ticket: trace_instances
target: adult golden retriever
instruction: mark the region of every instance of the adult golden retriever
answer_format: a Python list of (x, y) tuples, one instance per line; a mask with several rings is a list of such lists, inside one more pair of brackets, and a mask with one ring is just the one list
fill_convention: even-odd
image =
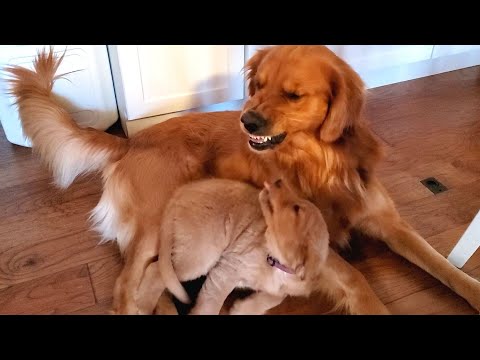
[[(128, 140), (90, 129), (80, 129), (55, 100), (50, 92), (60, 60), (50, 53), (42, 52), (35, 61), (35, 72), (19, 67), (10, 67), (12, 91), (17, 100), (25, 134), (32, 139), (33, 147), (50, 167), (59, 186), (67, 188), (79, 174), (100, 170), (104, 180), (103, 194), (92, 214), (97, 229), (105, 240), (116, 240), (125, 258), (125, 264), (114, 289), (114, 309), (119, 313), (137, 313), (135, 294), (145, 269), (157, 254), (158, 227), (166, 202), (178, 186), (192, 180), (210, 176), (240, 180), (261, 187), (264, 181), (281, 175), (323, 211), (332, 241), (340, 248), (348, 244), (348, 232), (352, 227), (383, 241), (393, 250), (432, 275), (463, 297), (476, 309), (480, 310), (480, 283), (452, 265), (429, 245), (414, 229), (401, 219), (391, 199), (375, 175), (375, 168), (382, 155), (381, 147), (363, 120), (362, 110), (365, 102), (364, 83), (351, 67), (324, 46), (277, 46), (258, 51), (246, 64), (249, 87), (249, 97), (242, 112), (224, 112), (191, 114), (173, 119), (144, 130)], [(349, 297), (348, 304), (361, 304), (364, 313), (386, 313), (386, 308), (378, 301), (372, 301), (373, 293), (361, 274), (343, 260), (336, 265), (340, 289), (347, 283), (351, 290), (346, 294), (342, 291), (335, 292)]]

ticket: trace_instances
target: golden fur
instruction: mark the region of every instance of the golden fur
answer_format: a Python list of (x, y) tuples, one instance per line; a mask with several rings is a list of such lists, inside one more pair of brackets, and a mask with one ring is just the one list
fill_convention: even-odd
[[(148, 266), (138, 294), (138, 304), (142, 313), (151, 314), (162, 291), (166, 288), (184, 302), (189, 302), (188, 296), (179, 281), (193, 280), (203, 275), (208, 275), (191, 314), (218, 314), (227, 296), (235, 287), (246, 287), (258, 292), (251, 297), (235, 303), (230, 314), (261, 314), (280, 303), (287, 295), (306, 296), (316, 289), (328, 252), (329, 243), (327, 226), (318, 208), (311, 203), (300, 198), (279, 179), (274, 185), (267, 184), (261, 192), (250, 185), (236, 181), (221, 179), (206, 179), (180, 186), (167, 205), (161, 227), (159, 261)], [(273, 256), (295, 273), (290, 274), (268, 264), (267, 255)]]
[[(281, 175), (303, 195), (320, 208), (326, 220), (332, 245), (342, 247), (348, 244), (348, 231), (354, 227), (387, 243), (390, 248), (431, 274), (462, 296), (476, 309), (480, 309), (480, 283), (452, 265), (401, 219), (386, 191), (375, 176), (375, 168), (382, 155), (381, 147), (364, 121), (362, 109), (365, 101), (364, 86), (358, 75), (340, 58), (323, 46), (278, 46), (259, 51), (246, 65), (249, 82), (249, 97), (242, 112), (227, 112), (192, 114), (169, 120), (145, 130), (128, 140), (122, 140), (98, 131), (79, 128), (55, 100), (50, 92), (59, 61), (50, 54), (41, 53), (35, 61), (35, 72), (17, 67), (10, 68), (12, 79), (12, 93), (16, 96), (25, 133), (32, 139), (33, 147), (51, 168), (59, 185), (66, 186), (79, 174), (90, 171), (100, 171), (104, 180), (104, 193), (93, 214), (97, 228), (106, 240), (116, 240), (125, 256), (125, 266), (115, 285), (114, 306), (117, 313), (137, 313), (135, 295), (145, 269), (157, 254), (158, 230), (167, 201), (178, 187), (190, 181), (212, 176), (248, 182), (260, 188), (265, 180)], [(383, 313), (386, 309), (373, 299), (368, 285), (344, 260), (338, 259), (334, 265), (337, 276), (332, 276), (332, 281), (346, 281), (350, 287), (348, 294), (351, 303), (361, 303), (371, 313)], [(259, 135), (286, 134), (285, 140), (271, 150), (252, 151), (246, 128), (238, 121), (252, 110), (265, 121)]]

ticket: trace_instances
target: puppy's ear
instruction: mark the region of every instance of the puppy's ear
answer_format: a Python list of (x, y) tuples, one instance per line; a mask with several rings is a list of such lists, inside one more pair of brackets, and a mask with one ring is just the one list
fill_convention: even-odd
[(306, 213), (308, 215), (304, 226), (305, 228), (305, 239), (307, 248), (306, 257), (312, 251), (316, 252), (319, 257), (320, 262), (323, 263), (327, 259), (330, 242), (329, 230), (324, 217), (320, 209), (318, 209), (315, 205), (311, 204)]
[(302, 265), (298, 265), (295, 269), (295, 274), (302, 280), (306, 279), (305, 278), (305, 268), (304, 264), (300, 264)]
[(329, 108), (325, 119), (320, 128), (320, 140), (327, 142), (333, 142), (339, 139), (342, 135), (345, 129), (351, 127), (360, 116), (365, 102), (365, 89), (364, 84), (359, 76), (350, 66), (346, 64), (339, 64), (337, 68), (333, 69), (330, 81), (330, 93)]
[(249, 96), (253, 96), (255, 92), (255, 84), (253, 80), (256, 74), (259, 65), (271, 49), (265, 48), (256, 51), (254, 55), (249, 59), (245, 65), (244, 69), (248, 83)]
[(274, 209), (273, 208), (271, 203), (270, 202), (267, 188), (264, 188), (259, 194), (259, 201), (263, 215), (267, 224), (267, 226), (271, 226), (271, 217), (273, 214)]

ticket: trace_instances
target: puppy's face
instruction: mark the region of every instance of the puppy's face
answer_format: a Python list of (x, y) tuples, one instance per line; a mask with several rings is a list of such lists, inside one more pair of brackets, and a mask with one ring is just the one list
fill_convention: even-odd
[(322, 46), (277, 46), (258, 51), (246, 64), (247, 76), (249, 80), (249, 98), (244, 107), (241, 117), (241, 127), (249, 136), (249, 145), (255, 152), (275, 149), (299, 132), (313, 136), (321, 141), (332, 142), (342, 136), (343, 131), (353, 123), (360, 113), (364, 98), (362, 81), (348, 65), (327, 48)]
[(280, 179), (271, 184), (266, 182), (264, 189), (260, 192), (259, 199), (262, 211), (267, 225), (266, 240), (268, 249), (271, 255), (277, 259), (284, 265), (294, 270), (302, 280), (305, 276), (305, 264), (310, 251), (320, 251), (322, 260), (326, 259), (328, 248), (328, 229), (320, 210), (312, 203), (299, 197), (288, 184)]

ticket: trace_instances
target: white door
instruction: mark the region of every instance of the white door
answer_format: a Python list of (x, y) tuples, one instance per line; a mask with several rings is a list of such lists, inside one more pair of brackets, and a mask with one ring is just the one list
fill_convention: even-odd
[(244, 45), (157, 45), (121, 46), (109, 46), (113, 73), (122, 120), (131, 120), (186, 110), (194, 108), (243, 98), (244, 86), (242, 70), (244, 63)]

